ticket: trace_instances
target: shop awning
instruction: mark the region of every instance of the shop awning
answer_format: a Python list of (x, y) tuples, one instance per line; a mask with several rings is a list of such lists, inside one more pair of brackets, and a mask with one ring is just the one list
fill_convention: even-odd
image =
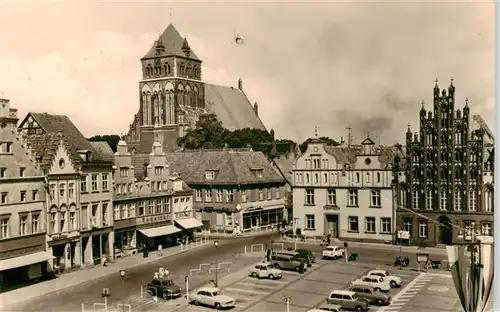
[(175, 220), (176, 223), (184, 229), (191, 229), (201, 227), (203, 226), (202, 222), (194, 218), (185, 218), (187, 219), (183, 219)]
[(140, 229), (139, 231), (146, 236), (151, 237), (156, 237), (166, 235), (168, 235), (180, 232), (181, 230), (173, 225), (167, 225), (169, 226), (154, 227), (156, 228)]
[(53, 256), (47, 252), (38, 252), (13, 258), (0, 261), (0, 271), (8, 270), (11, 269), (25, 266), (38, 263), (53, 259)]

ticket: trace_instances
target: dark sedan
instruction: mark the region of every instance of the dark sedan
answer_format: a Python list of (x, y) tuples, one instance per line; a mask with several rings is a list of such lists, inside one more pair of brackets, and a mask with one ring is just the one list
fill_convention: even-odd
[(305, 257), (309, 259), (310, 263), (315, 263), (316, 261), (314, 254), (313, 255), (312, 251), (305, 249), (298, 249), (296, 250), (295, 250), (301, 257)]
[(379, 291), (376, 291), (372, 286), (356, 285), (358, 286), (353, 286), (349, 288), (349, 291), (351, 291), (355, 292), (358, 296), (359, 297), (367, 300), (370, 304), (374, 304), (379, 306), (388, 305), (389, 305), (391, 301), (391, 297), (388, 295)]

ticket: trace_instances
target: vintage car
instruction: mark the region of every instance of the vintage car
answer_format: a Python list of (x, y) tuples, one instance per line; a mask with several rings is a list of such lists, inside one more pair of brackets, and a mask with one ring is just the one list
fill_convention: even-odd
[(365, 311), (369, 309), (368, 305), (368, 301), (359, 297), (355, 292), (344, 290), (333, 290), (327, 298), (327, 303), (331, 304), (335, 304), (339, 305), (345, 310)]
[(388, 281), (383, 278), (384, 277), (376, 276), (364, 276), (351, 282), (351, 286), (372, 286), (375, 290), (380, 291), (388, 292), (389, 291), (391, 287)]
[(345, 249), (338, 246), (337, 246), (329, 245), (331, 246), (327, 246), (322, 252), (322, 258), (325, 259), (333, 259), (335, 260), (343, 257), (345, 253)]
[(153, 278), (151, 282), (147, 284), (147, 292), (152, 296), (156, 297), (160, 297), (166, 300), (170, 300), (171, 299), (180, 297), (182, 292), (180, 287), (178, 286), (171, 280), (167, 277), (168, 278)]
[(367, 286), (360, 285), (356, 286), (352, 286), (347, 290), (352, 291), (356, 293), (361, 298), (368, 300), (369, 303), (372, 304), (379, 305), (377, 306), (389, 305), (391, 301), (391, 297), (388, 295), (379, 291), (377, 291), (371, 286)]
[(199, 289), (196, 293), (190, 296), (190, 303), (197, 305), (203, 305), (215, 308), (219, 310), (225, 308), (231, 308), (235, 306), (235, 299), (231, 297), (222, 294), (220, 289), (215, 287), (204, 287)]
[(379, 276), (384, 278), (384, 280), (387, 280), (392, 288), (401, 287), (402, 285), (402, 281), (400, 277), (391, 275), (388, 271), (381, 269), (375, 269), (368, 272), (367, 276)]
[(253, 267), (250, 270), (249, 275), (255, 278), (268, 278), (272, 280), (274, 279), (278, 279), (282, 278), (282, 274), (283, 274), (282, 270), (275, 268), (271, 263), (265, 262), (263, 263), (258, 263)]
[(326, 303), (316, 308), (311, 309), (306, 312), (323, 312), (327, 311), (332, 312), (344, 312), (345, 310), (340, 305), (336, 304), (330, 304)]

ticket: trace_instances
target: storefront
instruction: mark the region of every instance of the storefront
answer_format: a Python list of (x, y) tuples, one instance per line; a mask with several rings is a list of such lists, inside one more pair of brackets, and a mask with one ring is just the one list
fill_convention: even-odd
[(284, 205), (280, 205), (276, 206), (269, 206), (265, 207), (259, 206), (252, 206), (245, 208), (241, 210), (242, 219), (241, 223), (243, 227), (242, 230), (253, 228), (266, 226), (271, 225), (275, 225), (282, 222), (284, 215)]
[(81, 239), (81, 244), (83, 249), (82, 258), (82, 264), (99, 264), (104, 256), (108, 259), (113, 259), (114, 249), (113, 250), (114, 242), (114, 235), (111, 228), (104, 228), (100, 229), (95, 229), (90, 231), (84, 232), (82, 230)]
[(114, 221), (114, 253), (116, 257), (126, 256), (134, 254), (137, 252), (137, 237), (136, 222), (136, 218), (127, 218), (129, 219), (117, 220)]
[(138, 249), (141, 250), (145, 248), (148, 250), (157, 250), (158, 246), (162, 245), (163, 248), (177, 245), (178, 234), (182, 231), (173, 225), (170, 214), (159, 214), (161, 215), (147, 216), (136, 218), (137, 227), (136, 225), (136, 244)]
[(51, 263), (53, 271), (63, 270), (71, 268), (81, 266), (81, 248), (79, 235), (76, 231), (75, 234), (70, 235), (66, 234), (56, 234), (49, 236), (48, 247), (48, 252), (50, 252), (54, 258), (52, 265)]
[(187, 217), (189, 218), (177, 219), (175, 221), (176, 226), (182, 230), (182, 233), (183, 241), (186, 241), (188, 238), (191, 242), (194, 238), (194, 231), (203, 227), (203, 223), (195, 218), (191, 217)]

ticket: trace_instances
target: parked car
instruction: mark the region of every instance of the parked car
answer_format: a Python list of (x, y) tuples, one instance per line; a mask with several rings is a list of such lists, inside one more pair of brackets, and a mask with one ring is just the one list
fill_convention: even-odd
[(323, 312), (327, 311), (332, 312), (344, 312), (345, 310), (340, 305), (336, 304), (330, 304), (326, 303), (316, 308), (311, 309), (306, 312)]
[(402, 285), (402, 281), (400, 277), (391, 275), (388, 271), (380, 269), (375, 269), (368, 272), (367, 276), (379, 276), (384, 278), (384, 280), (388, 280), (391, 287), (392, 288), (401, 287)]
[(312, 266), (312, 263), (309, 257), (307, 256), (305, 256), (294, 250), (281, 250), (279, 251), (273, 251), (273, 255), (288, 255), (292, 256), (299, 261), (304, 261), (307, 266), (308, 267)]
[(327, 259), (332, 259), (336, 260), (336, 259), (344, 257), (345, 253), (345, 249), (338, 246), (329, 245), (331, 246), (327, 246), (322, 252), (322, 258)]
[(270, 263), (265, 262), (267, 263), (257, 263), (254, 267), (250, 269), (249, 275), (255, 278), (268, 278), (272, 280), (274, 279), (278, 279), (282, 278), (282, 270), (276, 268)]
[(231, 308), (235, 306), (236, 299), (222, 294), (219, 288), (211, 287), (203, 287), (198, 290), (195, 294), (190, 296), (191, 303), (195, 305), (203, 305), (213, 307), (219, 310), (225, 308)]
[(311, 263), (315, 263), (316, 261), (316, 259), (312, 251), (305, 249), (297, 249), (296, 252), (302, 256), (304, 256), (308, 257)]
[(168, 278), (154, 278), (151, 282), (147, 284), (147, 291), (151, 296), (160, 297), (166, 300), (170, 300), (171, 299), (180, 297), (182, 292), (180, 287), (176, 285), (173, 281)]
[(295, 256), (287, 255), (276, 255), (276, 254), (271, 256), (271, 263), (275, 268), (279, 269), (294, 270), (298, 272), (302, 272), (306, 270), (306, 266), (305, 262), (302, 262), (294, 257)]
[(327, 303), (340, 305), (343, 309), (347, 310), (364, 311), (368, 310), (368, 301), (359, 297), (355, 292), (344, 290), (335, 290), (330, 293), (327, 299)]
[(360, 285), (356, 286), (352, 286), (347, 290), (352, 291), (354, 292), (361, 298), (365, 299), (371, 304), (375, 304), (381, 306), (385, 305), (389, 305), (391, 301), (391, 297), (390, 296), (379, 291), (377, 291), (371, 286), (367, 286)]
[(389, 291), (391, 287), (388, 281), (383, 278), (384, 277), (376, 276), (364, 276), (351, 282), (351, 286), (373, 286), (375, 290), (387, 292)]

